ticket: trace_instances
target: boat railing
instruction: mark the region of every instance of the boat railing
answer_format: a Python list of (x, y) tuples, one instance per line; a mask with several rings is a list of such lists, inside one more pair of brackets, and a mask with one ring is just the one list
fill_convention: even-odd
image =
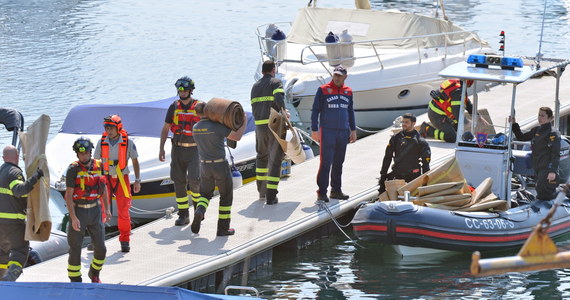
[[(411, 39), (416, 42), (414, 47), (417, 51), (417, 60), (420, 64), (424, 58), (422, 51), (425, 47), (426, 40), (440, 38), (443, 44), (430, 48), (443, 49), (442, 55), (444, 60), (448, 57), (449, 47), (461, 44), (463, 47), (462, 51), (464, 56), (468, 49), (467, 46), (468, 42), (473, 40), (471, 36), (477, 33), (466, 30), (423, 35), (392, 38), (386, 38), (348, 42), (340, 42), (336, 45), (350, 45), (353, 47), (362, 47), (374, 49), (374, 54), (363, 55), (348, 57), (339, 57), (329, 58), (326, 54), (326, 46), (332, 45), (327, 43), (318, 43), (307, 45), (301, 49), (299, 59), (292, 59), (280, 57), (276, 57), (278, 44), (269, 42), (271, 39), (261, 34), (261, 30), (269, 25), (263, 25), (257, 28), (257, 33), (262, 60), (268, 58), (277, 62), (298, 63), (305, 65), (315, 63), (320, 63), (326, 71), (330, 73), (328, 66), (324, 63), (329, 63), (332, 61), (341, 61), (371, 58), (377, 59), (381, 69), (385, 69), (385, 63), (383, 58), (394, 54), (392, 53), (382, 53), (386, 48), (382, 46), (388, 43), (397, 44), (396, 42), (401, 41), (408, 43)], [(290, 25), (290, 22), (274, 23), (279, 26)], [(479, 49), (483, 49), (485, 43), (479, 40)], [(268, 45), (272, 45), (272, 49), (268, 49)], [(286, 40), (287, 45), (292, 43)], [(391, 49), (399, 49), (396, 46)]]

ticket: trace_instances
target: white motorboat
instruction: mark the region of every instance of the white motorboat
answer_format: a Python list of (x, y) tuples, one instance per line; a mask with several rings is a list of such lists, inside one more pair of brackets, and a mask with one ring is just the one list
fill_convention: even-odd
[[(103, 118), (115, 113), (121, 117), (125, 128), (137, 147), (142, 180), (141, 191), (133, 196), (131, 216), (135, 222), (141, 219), (156, 219), (174, 211), (175, 207), (174, 188), (173, 183), (170, 179), (170, 154), (171, 144), (168, 140), (165, 145), (166, 161), (162, 163), (158, 158), (160, 135), (168, 107), (176, 97), (161, 100), (141, 103), (105, 105), (82, 105), (72, 108), (68, 114), (59, 132), (48, 144), (46, 150), (50, 171), (50, 185), (60, 191), (65, 191), (65, 175), (69, 164), (78, 159), (72, 149), (73, 142), (80, 136), (85, 136), (89, 138), (95, 143), (101, 138), (103, 131)], [(255, 156), (256, 158), (254, 124), (251, 113), (247, 112), (248, 118), (248, 126), (246, 132), (235, 149), (227, 149), (226, 153), (229, 162), (234, 162), (236, 169), (240, 172), (244, 183), (255, 180)], [(131, 170), (130, 179), (134, 183), (134, 174)], [(129, 169), (134, 170), (129, 159)], [(112, 212), (117, 210), (113, 200), (113, 208)]]
[[(409, 112), (417, 114), (425, 113), (430, 98), (428, 92), (437, 88), (442, 81), (438, 74), (443, 69), (455, 63), (463, 61), (471, 54), (495, 52), (475, 33), (465, 30), (446, 20), (421, 15), (390, 10), (386, 11), (366, 9), (318, 8), (314, 5), (300, 9), (293, 23), (266, 24), (256, 28), (262, 61), (269, 59), (276, 61), (278, 65), (276, 77), (282, 79), (286, 93), (287, 104), (294, 120), (299, 122), (298, 126), (305, 130), (310, 130), (310, 119), (313, 100), (318, 87), (331, 81), (333, 68), (339, 64), (347, 68), (349, 75), (345, 83), (353, 89), (357, 127), (362, 128), (385, 128), (392, 125), (394, 119), (404, 113)], [(260, 66), (255, 76), (260, 79), (261, 73)]]

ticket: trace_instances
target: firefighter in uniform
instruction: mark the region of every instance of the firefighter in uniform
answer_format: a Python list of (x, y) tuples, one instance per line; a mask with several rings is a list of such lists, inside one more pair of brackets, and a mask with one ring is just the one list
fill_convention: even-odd
[(72, 282), (82, 282), (81, 271), (81, 250), (84, 236), (86, 231), (88, 232), (94, 247), (93, 258), (90, 265), (88, 276), (93, 283), (100, 283), (99, 275), (106, 258), (105, 231), (102, 214), (102, 204), (105, 209), (105, 223), (109, 220), (111, 216), (109, 199), (105, 179), (102, 173), (102, 163), (98, 160), (91, 158), (93, 147), (91, 140), (85, 137), (80, 137), (74, 143), (72, 148), (76, 153), (78, 160), (69, 165), (66, 175), (66, 189), (65, 198), (70, 220), (67, 231), (67, 238), (69, 246), (68, 271), (68, 276)]
[(43, 175), (43, 171), (39, 169), (25, 181), (21, 170), (18, 165), (19, 159), (19, 153), (16, 147), (9, 145), (3, 149), (3, 158), (4, 162), (0, 168), (0, 281), (14, 281), (20, 276), (28, 258), (29, 250), (29, 242), (25, 240), (25, 227), (27, 200), (27, 194), (32, 191), (33, 187)]
[(520, 128), (514, 117), (510, 118), (513, 123), (512, 130), (518, 140), (523, 141), (531, 141), (532, 159), (532, 166), (535, 171), (536, 179), (536, 187), (537, 199), (542, 200), (552, 200), (556, 195), (556, 188), (558, 185), (558, 169), (560, 158), (560, 145), (561, 141), (559, 132), (552, 126), (553, 112), (549, 107), (540, 107), (538, 117), (539, 126), (532, 128), (530, 131), (523, 133)]
[(201, 166), (200, 192), (201, 196), (196, 209), (191, 227), (193, 233), (199, 233), (201, 222), (212, 197), (216, 186), (217, 186), (220, 194), (220, 200), (218, 216), (217, 236), (223, 236), (232, 235), (236, 232), (230, 227), (231, 215), (231, 209), (233, 201), (233, 185), (231, 171), (226, 157), (224, 141), (225, 138), (235, 141), (239, 141), (245, 131), (246, 125), (246, 121), (237, 131), (233, 131), (221, 123), (214, 122), (203, 116), (205, 103), (199, 103), (196, 107), (196, 112), (203, 118), (194, 126), (193, 131), (194, 137), (198, 147)]
[[(432, 98), (428, 106), (428, 117), (431, 124), (423, 122), (420, 127), (420, 134), (425, 137), (432, 138), (449, 142), (455, 142), (456, 138), (460, 109), (462, 90), (461, 81), (456, 79), (447, 79), (441, 85), (438, 91), (432, 90), (430, 94)], [(473, 105), (467, 97), (465, 99), (465, 109), (472, 115)], [(467, 86), (469, 87), (473, 84), (473, 80), (467, 80)]]
[(319, 87), (315, 96), (312, 109), (311, 120), (312, 139), (320, 143), (320, 163), (319, 170), (317, 175), (318, 195), (317, 199), (328, 203), (327, 191), (329, 184), (329, 173), (331, 190), (330, 197), (336, 199), (345, 200), (349, 198), (349, 195), (343, 193), (341, 187), (342, 166), (345, 158), (347, 143), (356, 141), (356, 129), (353, 105), (353, 98), (352, 89), (344, 84), (347, 77), (347, 70), (341, 66), (337, 66), (333, 72), (333, 79), (328, 83)]
[(140, 170), (138, 159), (138, 155), (135, 143), (129, 138), (127, 133), (123, 126), (121, 118), (117, 115), (110, 115), (104, 119), (103, 125), (105, 130), (95, 149), (94, 156), (95, 159), (101, 159), (103, 167), (110, 199), (115, 195), (117, 209), (119, 237), (122, 252), (130, 252), (130, 246), (131, 220), (129, 210), (131, 206), (132, 198), (129, 176), (128, 159), (132, 159), (132, 164), (135, 175), (135, 181), (133, 187), (133, 192), (138, 193), (141, 187)]
[[(252, 113), (255, 121), (256, 143), (256, 149), (257, 153), (256, 162), (256, 182), (260, 200), (266, 199), (266, 204), (270, 205), (278, 203), (277, 196), (281, 170), (281, 165), (284, 155), (282, 148), (271, 132), (268, 125), (269, 123), (270, 109), (273, 108), (280, 113), (284, 107), (284, 92), (282, 84), (280, 80), (274, 78), (276, 70), (274, 61), (268, 60), (262, 64), (262, 71), (263, 77), (256, 82), (252, 87), (251, 92), (251, 99)], [(285, 133), (282, 133), (284, 138)]]
[[(192, 98), (191, 96), (195, 87), (194, 81), (186, 76), (179, 79), (174, 83), (178, 93), (179, 100), (174, 101), (168, 109), (163, 127), (161, 133), (159, 156), (159, 161), (165, 161), (165, 154), (164, 147), (169, 131), (173, 132), (171, 155), (171, 165), (170, 177), (174, 184), (175, 194), (179, 218), (175, 221), (175, 225), (182, 226), (189, 223), (189, 206), (188, 193), (189, 191), (194, 209), (195, 209), (200, 196), (199, 191), (200, 186), (199, 175), (200, 174), (198, 152), (192, 132), (192, 128), (200, 119), (195, 112), (195, 105), (201, 101)], [(189, 184), (190, 190), (186, 191)]]
[[(431, 151), (429, 145), (414, 127), (416, 122), (416, 118), (413, 114), (407, 113), (402, 116), (402, 130), (391, 137), (389, 143), (386, 148), (385, 154), (380, 174), (379, 189), (380, 194), (385, 191), (385, 180), (402, 179), (408, 182), (429, 171), (429, 165), (431, 158)], [(392, 172), (388, 173), (388, 170), (391, 164), (393, 158), (394, 164), (392, 168)]]

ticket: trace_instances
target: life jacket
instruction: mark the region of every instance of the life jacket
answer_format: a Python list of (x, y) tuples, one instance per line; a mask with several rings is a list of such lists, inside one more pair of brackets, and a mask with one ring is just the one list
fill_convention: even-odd
[(179, 135), (192, 136), (192, 128), (194, 124), (198, 122), (200, 118), (195, 111), (195, 107), (199, 100), (192, 99), (192, 103), (188, 109), (183, 109), (182, 106), (181, 100), (176, 100), (176, 108), (174, 112), (173, 119), (173, 123), (170, 127), (170, 129), (174, 134)]
[[(113, 165), (117, 165), (122, 171), (127, 166), (128, 134), (123, 128), (119, 133), (121, 140), (119, 143), (118, 156), (118, 161), (111, 161)], [(103, 168), (108, 175), (109, 169), (109, 144), (106, 140), (108, 136), (107, 132), (105, 131), (102, 136), (101, 141), (101, 161), (103, 164)]]
[(101, 196), (99, 193), (99, 183), (101, 179), (102, 175), (101, 168), (101, 163), (99, 160), (94, 159), (89, 170), (78, 161), (73, 162), (72, 165), (78, 169), (77, 175), (75, 179), (75, 186), (72, 197), (74, 201), (82, 199), (90, 201), (97, 200)]
[(436, 113), (441, 114), (441, 112), (445, 113), (449, 118), (455, 120), (456, 116), (453, 115), (451, 106), (457, 103), (452, 103), (451, 94), (452, 92), (461, 87), (461, 81), (456, 79), (450, 79), (444, 81), (440, 86), (440, 93), (445, 95), (445, 99), (432, 99), (432, 103), (434, 103), (442, 111), (436, 111)]

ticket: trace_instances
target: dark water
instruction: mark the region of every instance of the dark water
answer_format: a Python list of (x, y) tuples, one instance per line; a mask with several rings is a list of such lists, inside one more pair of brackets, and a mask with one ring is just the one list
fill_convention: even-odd
[[(249, 93), (259, 56), (258, 45), (254, 32), (258, 25), (274, 22), (292, 21), (299, 7), (307, 4), (306, 0), (273, 0), (167, 1), (145, 0), (0, 0), (0, 106), (14, 108), (21, 111), (29, 124), (44, 112), (52, 118), (50, 137), (57, 132), (70, 108), (79, 104), (110, 103), (128, 103), (161, 99), (175, 95), (173, 84), (182, 75), (190, 75), (196, 83), (195, 97), (205, 100), (215, 96), (238, 100), (249, 108)], [(364, 249), (353, 246), (339, 234), (295, 253), (278, 253), (269, 269), (256, 275), (248, 284), (261, 290), (264, 297), (342, 299), (376, 298), (443, 299), (449, 298), (558, 299), (570, 297), (570, 275), (567, 269), (475, 279), (468, 274), (469, 255), (422, 258), (401, 258), (383, 254), (381, 249), (371, 243)], [(458, 0), (445, 2), (448, 18), (466, 29), (475, 30), (495, 48), (499, 47), (499, 31), (506, 31), (506, 55), (534, 55), (538, 52), (544, 2), (539, 0)], [(548, 0), (542, 50), (546, 57), (570, 58), (570, 0)], [(432, 15), (434, 1), (400, 1), (372, 1), (375, 8), (391, 8)], [(318, 0), (320, 6), (353, 7), (353, 0)], [(9, 143), (8, 136), (3, 131), (0, 135), (0, 148)]]

